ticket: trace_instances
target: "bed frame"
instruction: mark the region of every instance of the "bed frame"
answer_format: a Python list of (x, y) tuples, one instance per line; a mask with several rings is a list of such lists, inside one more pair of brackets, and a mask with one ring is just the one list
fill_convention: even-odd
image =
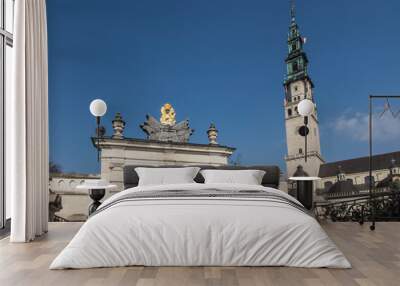
[[(251, 166), (230, 166), (232, 165), (218, 166), (219, 167), (208, 165), (194, 165), (201, 168), (202, 170), (207, 169), (230, 170), (244, 170), (251, 169), (262, 170), (266, 171), (262, 181), (262, 185), (267, 187), (278, 188), (279, 184), (280, 174), (280, 170), (278, 166), (267, 165)], [(136, 167), (143, 167), (154, 168), (158, 167), (167, 168), (173, 168), (184, 167), (177, 165), (152, 166), (134, 165), (126, 165), (123, 170), (124, 189), (135, 187), (138, 185), (139, 179), (138, 175), (135, 170)], [(198, 173), (194, 180), (198, 183), (204, 183), (204, 179), (202, 175)]]

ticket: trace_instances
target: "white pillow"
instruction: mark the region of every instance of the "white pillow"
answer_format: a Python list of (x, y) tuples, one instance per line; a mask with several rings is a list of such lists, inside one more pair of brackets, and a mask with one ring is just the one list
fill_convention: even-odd
[(154, 168), (138, 167), (134, 169), (138, 175), (139, 179), (138, 186), (159, 185), (172, 184), (177, 184), (194, 183), (194, 179), (201, 168), (195, 167), (171, 168)]
[(264, 176), (266, 172), (261, 170), (219, 170), (207, 169), (200, 172), (204, 178), (206, 184), (213, 183), (221, 183), (240, 184), (257, 185), (261, 185)]

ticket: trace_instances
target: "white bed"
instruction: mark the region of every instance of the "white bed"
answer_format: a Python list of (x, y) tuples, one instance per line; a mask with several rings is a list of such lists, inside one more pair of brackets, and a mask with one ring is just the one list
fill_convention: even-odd
[[(297, 201), (283, 192), (272, 188), (252, 185), (226, 184), (201, 184), (193, 183), (168, 185), (135, 187), (121, 192), (107, 199), (100, 207), (97, 213), (86, 222), (68, 245), (51, 264), (50, 269), (106, 267), (135, 265), (156, 266), (280, 266), (350, 268), (350, 263), (327, 235), (316, 220), (302, 209)], [(190, 193), (198, 193), (202, 196), (191, 196)], [(227, 193), (226, 197), (214, 194)], [(176, 194), (165, 196), (166, 192)], [(241, 195), (228, 195), (236, 193)]]

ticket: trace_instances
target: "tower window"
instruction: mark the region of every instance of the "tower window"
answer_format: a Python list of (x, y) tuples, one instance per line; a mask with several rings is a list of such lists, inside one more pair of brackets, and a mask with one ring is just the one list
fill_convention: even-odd
[(299, 148), (299, 154), (302, 154), (303, 152), (302, 148)]
[(298, 69), (298, 63), (297, 62), (293, 62), (292, 67), (292, 68), (295, 73)]
[(295, 42), (294, 44), (293, 42), (292, 47), (292, 51), (296, 50), (297, 47)]
[(296, 86), (298, 85), (294, 86), (294, 90), (297, 91), (298, 91), (298, 86)]
[(292, 109), (288, 109), (288, 110), (287, 113), (288, 111), (288, 116), (292, 116)]

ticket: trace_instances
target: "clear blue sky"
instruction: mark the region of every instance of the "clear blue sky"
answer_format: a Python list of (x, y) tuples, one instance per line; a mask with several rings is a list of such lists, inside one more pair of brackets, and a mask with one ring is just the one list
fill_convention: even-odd
[[(89, 138), (94, 132), (95, 122), (88, 109), (91, 99), (102, 98), (108, 103), (108, 110), (103, 122), (109, 135), (112, 131), (111, 121), (116, 112), (121, 112), (127, 123), (125, 133), (127, 137), (145, 138), (138, 125), (145, 120), (146, 112), (159, 118), (159, 107), (169, 101), (175, 108), (178, 120), (189, 118), (191, 126), (195, 131), (190, 142), (207, 143), (206, 128), (213, 121), (220, 131), (219, 143), (237, 147), (234, 160), (239, 153), (243, 164), (278, 164), (284, 168), (283, 158), (286, 151), (283, 106), (284, 91), (282, 86), (285, 70), (284, 58), (287, 54), (286, 40), (289, 22), (289, 1), (245, 0), (168, 0), (129, 1), (79, 0), (47, 0), (49, 49), (50, 159), (61, 165), (64, 171), (98, 172), (96, 154)], [(327, 161), (351, 158), (367, 154), (366, 127), (365, 123), (368, 104), (367, 96), (371, 93), (400, 94), (400, 32), (400, 0), (338, 0), (334, 1), (298, 0), (296, 4), (296, 18), (303, 36), (307, 37), (305, 48), (310, 61), (310, 74), (315, 84), (315, 97), (319, 111), (322, 153)], [(379, 125), (375, 152), (399, 150), (400, 131), (399, 120), (387, 117)], [(400, 109), (400, 102), (392, 105)]]

